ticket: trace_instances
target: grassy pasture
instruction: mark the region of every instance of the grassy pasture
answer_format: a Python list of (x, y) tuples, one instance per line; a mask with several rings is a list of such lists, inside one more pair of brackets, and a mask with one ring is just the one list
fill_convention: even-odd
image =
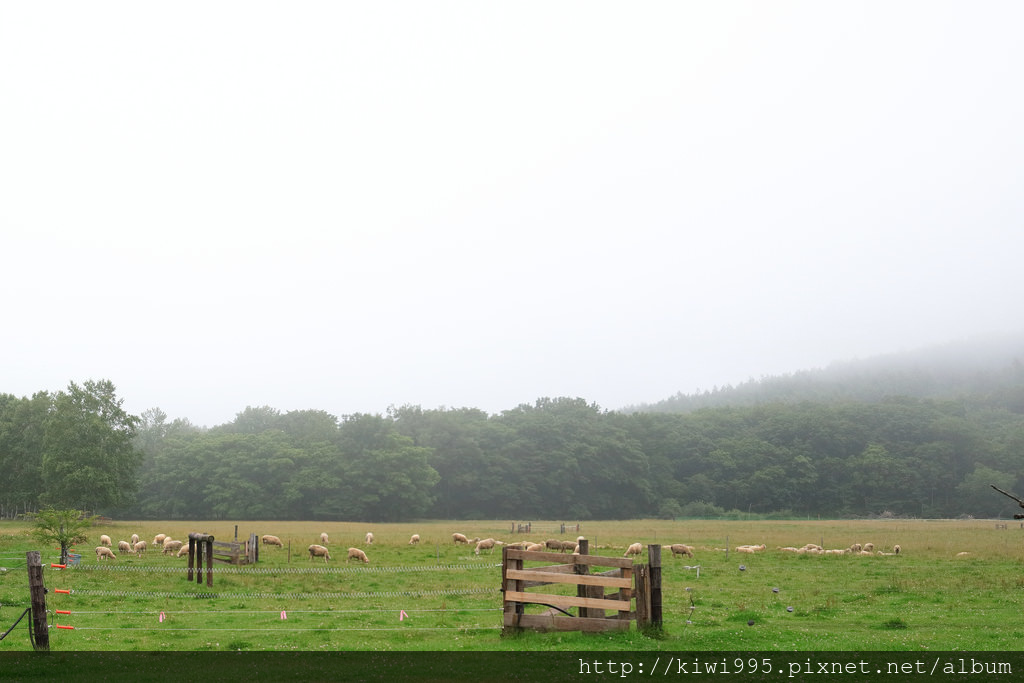
[[(259, 565), (237, 569), (217, 564), (213, 589), (187, 581), (180, 570), (187, 562), (152, 550), (141, 558), (119, 555), (117, 561), (98, 562), (92, 549), (103, 532), (116, 542), (137, 532), (148, 543), (160, 532), (182, 540), (191, 531), (211, 533), (221, 540), (232, 540), (235, 522), (118, 522), (94, 528), (94, 540), (81, 546), (82, 568), (63, 570), (49, 568), (58, 552), (31, 539), (26, 523), (0, 522), (0, 598), (0, 632), (6, 630), (29, 604), (25, 550), (43, 550), (48, 610), (71, 610), (71, 615), (57, 615), (56, 623), (76, 626), (75, 630), (51, 629), (51, 648), (56, 651), (209, 650), (333, 651), (338, 650), (661, 650), (688, 651), (1019, 650), (1024, 631), (1018, 617), (1024, 606), (1024, 529), (1012, 521), (1000, 530), (993, 521), (678, 521), (583, 522), (580, 532), (590, 540), (592, 553), (619, 556), (631, 542), (696, 545), (696, 559), (677, 559), (663, 551), (664, 633), (655, 639), (632, 630), (620, 634), (529, 633), (501, 638), (500, 550), (476, 557), (471, 547), (452, 545), (451, 532), (506, 541), (577, 537), (575, 525), (561, 535), (556, 522), (535, 522), (531, 535), (510, 534), (511, 523), (434, 521), (411, 524), (284, 522), (237, 522), (239, 538), (268, 533), (281, 537), (287, 548), (262, 547)], [(832, 549), (869, 541), (887, 552), (897, 543), (904, 549), (900, 556), (796, 556), (776, 548), (816, 543)], [(306, 549), (323, 532), (329, 533), (332, 561), (310, 560)], [(0, 644), (0, 651), (31, 650), (23, 623)], [(371, 565), (344, 561), (349, 545), (366, 550)], [(735, 553), (735, 545), (764, 543), (768, 550), (753, 555)], [(423, 539), (417, 547), (407, 544), (413, 532)], [(363, 542), (367, 530), (376, 536), (372, 546)], [(74, 591), (70, 596), (53, 592), (57, 587)]]

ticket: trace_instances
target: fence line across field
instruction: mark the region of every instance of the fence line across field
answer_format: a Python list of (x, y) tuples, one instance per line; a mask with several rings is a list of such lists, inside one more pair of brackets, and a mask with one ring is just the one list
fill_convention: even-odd
[[(268, 610), (181, 610), (129, 611), (118, 611), (114, 610), (96, 611), (70, 610), (76, 615), (93, 615), (97, 614), (106, 615), (147, 615), (170, 614), (202, 615), (217, 614), (278, 614), (282, 609)], [(378, 609), (354, 610), (295, 610), (289, 609), (283, 610), (289, 614), (381, 614), (394, 612), (394, 608), (376, 608)], [(407, 613), (439, 613), (484, 612), (502, 612), (500, 607), (490, 608), (411, 609), (402, 609)], [(48, 610), (51, 614), (54, 610)]]
[(413, 626), (393, 627), (331, 628), (304, 628), (300, 627), (292, 628), (196, 628), (124, 627), (76, 627), (72, 630), (123, 631), (152, 631), (156, 632), (177, 631), (254, 632), (269, 632), (280, 633), (310, 631), (337, 632), (354, 631), (399, 631), (418, 630), (423, 631), (454, 630), (458, 631), (499, 630), (502, 626), (467, 626), (445, 627), (417, 627)]
[[(502, 564), (462, 564), (457, 565), (392, 566), (360, 567), (286, 567), (282, 568), (254, 567), (227, 567), (215, 566), (211, 571), (217, 574), (257, 575), (264, 574), (340, 574), (429, 572), (462, 570), (499, 569)], [(107, 564), (80, 564), (66, 568), (75, 571), (129, 571), (153, 573), (188, 573), (188, 567), (135, 566)]]
[(309, 593), (204, 593), (141, 591), (118, 591), (91, 589), (72, 589), (70, 595), (116, 597), (156, 597), (171, 598), (176, 597), (206, 599), (232, 598), (265, 599), (356, 599), (380, 597), (411, 597), (484, 594), (499, 594), (501, 589), (493, 588), (402, 591), (336, 593), (317, 592)]

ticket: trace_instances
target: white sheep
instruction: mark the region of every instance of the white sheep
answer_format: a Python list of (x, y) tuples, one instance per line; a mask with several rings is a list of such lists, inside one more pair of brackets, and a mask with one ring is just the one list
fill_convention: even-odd
[(492, 550), (497, 542), (492, 538), (488, 538), (477, 542), (475, 550), (475, 554), (479, 555), (481, 550)]
[(735, 549), (736, 552), (747, 553), (753, 553), (762, 551), (766, 550), (766, 544), (756, 545), (751, 545), (747, 544), (745, 545), (737, 546)]
[(321, 545), (313, 544), (308, 547), (311, 562), (314, 557), (323, 557), (325, 564), (331, 557), (327, 548)]
[(320, 534), (320, 541), (321, 545), (327, 546), (329, 544), (328, 535), (325, 531)]
[(138, 556), (147, 551), (148, 547), (145, 541), (140, 540), (133, 544), (133, 552)]
[(346, 560), (347, 561), (354, 558), (368, 564), (369, 562), (368, 558), (363, 550), (351, 546), (348, 550), (348, 554)]
[(126, 541), (118, 541), (118, 551), (125, 553), (131, 553), (132, 551), (131, 545)]
[(155, 536), (153, 541), (153, 545), (160, 545), (168, 538), (166, 534), (161, 533)]
[(901, 545), (897, 544), (893, 546), (893, 552), (898, 555), (901, 551)]
[(110, 537), (104, 534), (100, 536), (100, 544), (104, 546), (109, 547), (112, 545), (112, 541)]
[(468, 544), (469, 542), (468, 538), (464, 535), (460, 533), (452, 533), (453, 542), (456, 544)]
[(165, 540), (163, 547), (163, 554), (172, 553), (177, 553), (181, 548), (184, 543), (182, 541), (174, 540), (169, 541)]
[(366, 544), (372, 544), (374, 540), (374, 536), (372, 532), (368, 532), (366, 535), (365, 540)]
[(140, 539), (138, 535), (133, 533), (130, 541), (133, 547), (136, 543), (138, 543)]
[(862, 549), (869, 552), (873, 552), (875, 547), (875, 545), (874, 544), (869, 542), (864, 544)]
[(413, 534), (410, 539), (409, 544), (410, 544), (414, 545), (419, 543), (421, 539), (419, 535), (417, 534)]
[(97, 557), (97, 561), (108, 558), (116, 559), (116, 556), (110, 548), (105, 546), (97, 546), (95, 550)]
[(627, 557), (631, 555), (641, 555), (643, 551), (643, 545), (640, 543), (632, 543), (627, 549), (623, 557)]
[(530, 551), (544, 551), (546, 548), (544, 544), (536, 543), (529, 543), (525, 548), (525, 550)]
[(184, 543), (183, 543), (180, 549), (177, 553), (177, 557), (181, 557), (189, 555), (189, 545)]
[(283, 543), (279, 537), (272, 535), (267, 534), (262, 536), (261, 539), (263, 545), (272, 545), (284, 548)]

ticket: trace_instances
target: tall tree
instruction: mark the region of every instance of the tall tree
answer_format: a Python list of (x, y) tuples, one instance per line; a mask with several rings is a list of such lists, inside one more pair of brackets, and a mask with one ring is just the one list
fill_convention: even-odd
[(55, 506), (92, 510), (127, 505), (136, 487), (136, 472), (142, 456), (135, 446), (134, 439), (139, 418), (128, 414), (122, 407), (123, 400), (117, 398), (115, 386), (109, 380), (88, 381), (81, 385), (71, 382), (67, 391), (56, 394), (46, 426), (43, 444), (42, 474), (45, 490), (42, 501)]
[(42, 464), (44, 425), (50, 410), (51, 398), (46, 392), (39, 392), (31, 398), (16, 399), (13, 395), (0, 395), (0, 470), (3, 474), (4, 485), (0, 487), (0, 517), (17, 515), (19, 508), (24, 512), (37, 509), (39, 498), (43, 491)]

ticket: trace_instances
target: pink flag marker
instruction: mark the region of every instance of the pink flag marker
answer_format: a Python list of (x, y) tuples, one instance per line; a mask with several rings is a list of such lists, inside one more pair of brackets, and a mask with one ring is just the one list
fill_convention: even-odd
[(166, 619), (165, 614), (162, 610), (159, 614), (159, 622), (161, 623)]
[(404, 609), (400, 611), (400, 621), (403, 621), (408, 615), (405, 611)]
[(280, 618), (283, 620), (286, 620), (287, 618), (286, 611), (284, 610), (282, 610), (280, 614)]

